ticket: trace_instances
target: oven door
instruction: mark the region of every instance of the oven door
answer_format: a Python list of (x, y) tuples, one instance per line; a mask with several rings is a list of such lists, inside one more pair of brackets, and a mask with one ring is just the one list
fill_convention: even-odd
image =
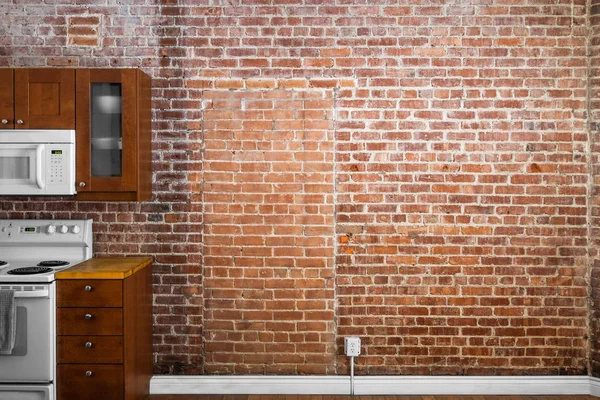
[(46, 182), (45, 181), (45, 144), (0, 144), (0, 193), (5, 194), (16, 194), (20, 195), (33, 194), (41, 194), (45, 193)]
[(55, 313), (54, 300), (55, 284), (19, 284), (9, 285), (0, 283), (0, 289), (10, 289), (15, 290), (16, 314), (16, 336), (15, 345), (10, 355), (0, 355), (0, 383), (49, 383), (54, 381), (55, 347)]

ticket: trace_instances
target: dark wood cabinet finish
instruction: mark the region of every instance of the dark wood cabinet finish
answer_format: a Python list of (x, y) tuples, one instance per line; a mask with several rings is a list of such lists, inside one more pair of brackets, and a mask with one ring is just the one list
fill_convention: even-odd
[(149, 384), (152, 373), (152, 320), (151, 263), (122, 279), (57, 279), (57, 357), (58, 361), (57, 376), (57, 391), (59, 400), (107, 398), (129, 400), (146, 400), (149, 394)]
[(75, 72), (71, 69), (14, 69), (14, 114), (15, 128), (20, 129), (75, 129)]
[(0, 69), (0, 129), (75, 129), (75, 71), (71, 69)]
[(13, 129), (15, 124), (14, 119), (14, 86), (13, 69), (0, 69), (0, 129)]
[(96, 364), (119, 364), (123, 363), (123, 336), (89, 336), (58, 336), (57, 347), (57, 361), (59, 364), (66, 363), (89, 363), (93, 361)]
[[(57, 370), (57, 400), (77, 399), (94, 400), (129, 400), (124, 398), (124, 386), (123, 365), (119, 364), (109, 365), (87, 364), (59, 364)], [(147, 396), (138, 398), (146, 400)]]
[(118, 335), (123, 333), (123, 312), (122, 308), (94, 308), (90, 307), (80, 308), (73, 308), (61, 307), (57, 309), (57, 320), (61, 322), (57, 325), (57, 335)]
[(123, 280), (114, 280), (92, 279), (90, 280), (82, 279), (76, 280), (59, 280), (57, 283), (57, 307), (122, 307), (123, 301)]
[[(150, 124), (151, 112), (151, 81), (148, 75), (137, 69), (82, 69), (76, 71), (76, 98), (77, 166), (76, 181), (79, 200), (134, 200), (139, 201), (151, 199), (151, 128)], [(92, 135), (92, 84), (111, 83), (120, 85), (121, 95), (121, 173), (117, 176), (94, 176), (92, 165), (93, 150)]]

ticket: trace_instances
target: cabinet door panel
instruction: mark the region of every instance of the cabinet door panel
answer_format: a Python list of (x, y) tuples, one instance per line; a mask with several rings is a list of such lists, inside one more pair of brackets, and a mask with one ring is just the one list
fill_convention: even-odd
[(0, 69), (0, 129), (14, 129), (14, 90), (13, 69)]
[(138, 160), (137, 149), (137, 82), (135, 70), (77, 70), (77, 133), (78, 137), (77, 148), (78, 192), (135, 192), (137, 187)]
[(75, 129), (75, 87), (74, 70), (64, 69), (16, 69), (14, 74), (15, 80), (15, 128), (20, 129)]

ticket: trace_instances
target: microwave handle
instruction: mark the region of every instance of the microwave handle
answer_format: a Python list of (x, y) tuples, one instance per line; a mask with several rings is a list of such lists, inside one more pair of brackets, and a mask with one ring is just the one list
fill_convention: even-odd
[(46, 184), (43, 182), (42, 171), (43, 153), (45, 145), (41, 144), (37, 146), (36, 153), (36, 183), (39, 188), (40, 189), (44, 189), (45, 185)]

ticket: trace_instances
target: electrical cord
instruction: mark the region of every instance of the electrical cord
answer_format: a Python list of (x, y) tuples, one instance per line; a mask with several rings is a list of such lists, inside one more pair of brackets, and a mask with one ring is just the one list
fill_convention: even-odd
[(354, 396), (354, 357), (353, 355), (350, 359), (351, 367), (351, 376), (350, 374), (351, 380), (351, 395)]

